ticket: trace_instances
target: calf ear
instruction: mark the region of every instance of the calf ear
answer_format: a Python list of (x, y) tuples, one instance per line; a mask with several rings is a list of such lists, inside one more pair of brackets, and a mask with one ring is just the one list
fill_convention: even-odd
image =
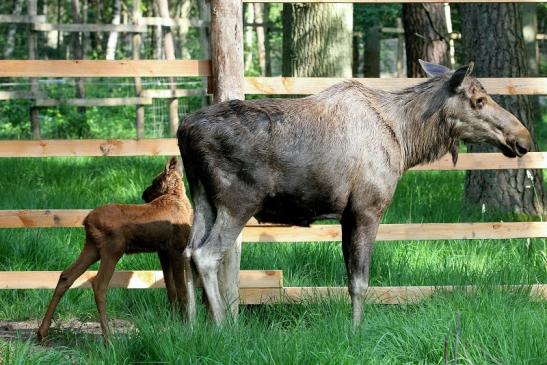
[(176, 156), (172, 156), (167, 163), (165, 167), (165, 168), (166, 173), (168, 171), (177, 169), (178, 165), (178, 161)]
[(451, 70), (446, 67), (445, 66), (427, 62), (420, 59), (418, 60), (419, 62), (421, 67), (428, 77), (434, 77), (439, 76), (446, 73), (450, 71)]
[(448, 82), (451, 89), (454, 90), (461, 85), (466, 76), (467, 76), (472, 72), (474, 67), (474, 63), (470, 62), (469, 64), (461, 67), (456, 70), (453, 74)]

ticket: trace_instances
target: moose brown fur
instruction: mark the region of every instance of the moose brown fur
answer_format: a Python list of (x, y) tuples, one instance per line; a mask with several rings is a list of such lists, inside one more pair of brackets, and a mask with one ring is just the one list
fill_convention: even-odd
[(36, 333), (40, 341), (47, 337), (53, 314), (60, 300), (66, 291), (73, 283), (90, 265), (100, 260), (98, 273), (92, 284), (103, 336), (108, 337), (108, 328), (106, 318), (106, 292), (118, 261), (125, 254), (148, 252), (157, 252), (162, 268), (169, 301), (173, 304), (182, 302), (185, 297), (183, 278), (184, 274), (181, 252), (187, 243), (192, 217), (192, 208), (186, 196), (183, 182), (179, 171), (177, 159), (173, 156), (167, 164), (164, 171), (157, 176), (141, 196), (146, 204), (115, 204), (102, 206), (91, 211), (85, 219), (84, 224), (86, 237), (83, 249), (77, 260), (61, 274), (53, 296), (41, 325)]

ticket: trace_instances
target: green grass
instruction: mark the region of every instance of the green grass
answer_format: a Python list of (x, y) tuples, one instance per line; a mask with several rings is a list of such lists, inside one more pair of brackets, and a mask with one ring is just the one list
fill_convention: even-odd
[[(172, 363), (264, 363), (287, 364), (297, 363), (352, 364), (443, 363), (444, 341), (446, 335), (453, 341), (456, 314), (461, 315), (461, 327), (459, 356), (461, 363), (539, 364), (547, 362), (547, 307), (545, 302), (532, 302), (524, 292), (511, 293), (487, 288), (493, 284), (524, 284), (547, 283), (547, 249), (545, 240), (497, 240), (398, 242), (377, 243), (370, 277), (373, 286), (477, 284), (482, 288), (473, 295), (460, 292), (439, 294), (417, 305), (394, 306), (366, 305), (365, 323), (355, 335), (351, 333), (349, 304), (334, 299), (302, 305), (273, 305), (243, 308), (240, 321), (220, 330), (208, 325), (202, 311), (197, 325), (191, 330), (169, 312), (163, 289), (135, 290), (111, 289), (108, 295), (108, 317), (129, 320), (135, 325), (135, 330), (127, 334), (115, 336), (109, 346), (104, 347), (99, 337), (79, 332), (52, 331), (52, 347), (41, 348), (22, 334), (19, 340), (0, 342), (0, 352), (6, 364), (41, 363), (126, 363), (160, 361)], [(141, 192), (163, 166), (164, 158), (64, 158), (0, 159), (1, 209), (90, 208), (110, 202), (139, 202)], [(481, 213), (480, 208), (465, 208), (462, 198), (464, 174), (460, 172), (414, 172), (406, 175), (399, 185), (394, 202), (385, 216), (384, 223), (487, 221), (513, 218)], [(340, 243), (273, 244), (245, 244), (242, 253), (242, 269), (283, 269), (286, 286), (344, 286), (346, 281)], [(0, 229), (0, 270), (62, 270), (74, 260), (82, 246), (83, 229), (36, 229)], [(51, 290), (0, 290), (0, 320), (24, 320), (41, 318), (51, 296)], [(57, 309), (58, 322), (75, 318), (86, 321), (98, 319), (91, 290), (70, 290)], [(135, 255), (122, 258), (118, 269), (160, 269), (155, 255)]]

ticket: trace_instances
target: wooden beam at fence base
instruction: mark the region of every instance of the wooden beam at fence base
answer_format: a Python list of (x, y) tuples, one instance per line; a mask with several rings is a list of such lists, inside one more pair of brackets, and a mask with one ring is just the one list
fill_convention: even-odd
[[(163, 139), (116, 140), (104, 140), (98, 139), (84, 140), (6, 140), (0, 141), (0, 157), (20, 157), (107, 156), (170, 156), (179, 154), (176, 138), (165, 138)], [(414, 167), (410, 170), (486, 170), (509, 169), (547, 169), (547, 152), (531, 152), (520, 158), (508, 158), (499, 153), (460, 153), (457, 165), (453, 166), (450, 154), (433, 163)], [(162, 97), (167, 95), (171, 90), (162, 91), (158, 95)], [(145, 97), (155, 97), (153, 93)]]
[[(330, 297), (338, 297), (349, 300), (348, 289), (345, 287), (285, 287), (280, 289), (268, 288), (240, 289), (241, 304), (292, 304), (302, 302), (316, 301)], [(435, 294), (445, 292), (452, 292), (456, 290), (463, 290), (470, 293), (476, 291), (478, 287), (469, 285), (470, 286), (418, 286), (396, 287), (369, 287), (366, 295), (368, 303), (397, 305), (400, 304), (413, 304), (429, 298)], [(525, 290), (533, 300), (547, 300), (547, 284), (535, 284), (533, 285), (504, 285), (493, 287), (500, 290)]]
[(160, 77), (211, 76), (211, 67), (210, 60), (117, 60), (113, 61), (103, 60), (0, 60), (0, 77)]
[(67, 106), (104, 107), (124, 106), (131, 105), (152, 105), (152, 98), (148, 97), (120, 97), (118, 98), (88, 98), (54, 99), (37, 99), (35, 103), (36, 106), (45, 107), (53, 107), (67, 105)]
[[(61, 271), (0, 271), (0, 289), (53, 289), (56, 287)], [(162, 271), (116, 271), (108, 287), (112, 288), (144, 289), (149, 288), (165, 288)], [(240, 270), (240, 284), (241, 288), (279, 288), (283, 286), (283, 272), (280, 270)], [(97, 274), (97, 271), (87, 271), (77, 279), (71, 288), (91, 288), (91, 282)]]
[[(301, 77), (297, 78), (281, 77), (245, 77), (245, 94), (302, 95), (315, 94), (335, 84), (350, 79), (340, 78), (325, 78)], [(543, 95), (547, 94), (547, 78), (538, 78), (479, 78), (479, 79), (489, 94), (508, 95)], [(423, 78), (354, 78), (353, 80), (357, 81), (369, 87), (389, 91), (395, 91), (416, 85), (428, 79)]]
[[(494, 222), (490, 223), (432, 223), (410, 224), (381, 224), (377, 236), (377, 241), (422, 240), (451, 240), (484, 239), (537, 238), (547, 237), (547, 222)], [(243, 241), (248, 242), (320, 242), (341, 241), (341, 231), (339, 225), (313, 225), (309, 227), (284, 226), (276, 225), (258, 225), (251, 222), (243, 229)], [(0, 228), (70, 227), (81, 227), (83, 220), (90, 210), (64, 210), (0, 210)]]

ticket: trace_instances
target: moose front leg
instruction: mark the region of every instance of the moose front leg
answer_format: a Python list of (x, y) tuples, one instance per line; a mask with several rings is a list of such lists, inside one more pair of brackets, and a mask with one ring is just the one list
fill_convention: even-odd
[(350, 213), (345, 213), (342, 220), (343, 232), (343, 246), (344, 254), (348, 276), (348, 287), (352, 305), (352, 320), (354, 329), (358, 327), (362, 322), (363, 310), (363, 304), (368, 287), (370, 266), (374, 243), (379, 225), (380, 216), (371, 212), (367, 212), (358, 216)]

